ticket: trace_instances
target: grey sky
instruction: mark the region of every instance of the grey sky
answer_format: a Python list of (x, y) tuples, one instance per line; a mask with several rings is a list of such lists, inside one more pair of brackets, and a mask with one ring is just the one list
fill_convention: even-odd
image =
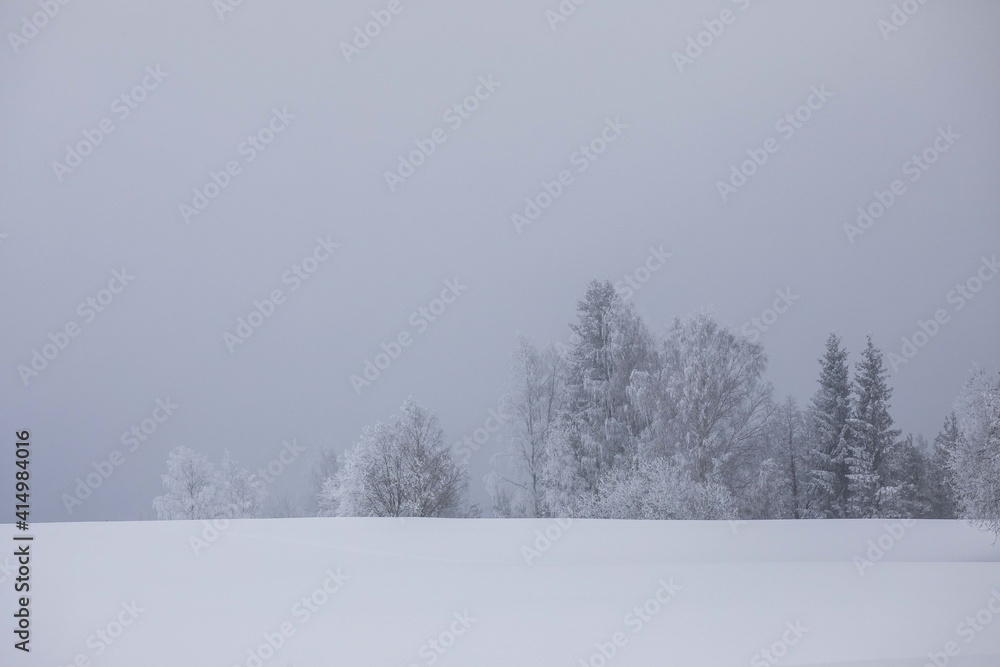
[[(544, 13), (559, 2), (411, 2), (349, 63), (339, 47), (389, 2), (312, 3), (247, 0), (220, 21), (210, 0), (164, 3), (70, 2), (15, 51), (8, 36), (1, 48), (0, 296), (3, 312), (0, 418), (8, 441), (21, 428), (33, 432), (34, 520), (149, 519), (169, 449), (182, 444), (218, 459), (225, 447), (251, 469), (267, 464), (292, 437), (308, 449), (271, 487), (276, 493), (301, 493), (310, 460), (323, 445), (347, 446), (365, 425), (390, 416), (409, 394), (437, 412), (451, 442), (473, 433), (496, 407), (517, 330), (543, 344), (567, 340), (576, 302), (592, 277), (618, 280), (645, 263), (651, 246), (673, 254), (633, 298), (653, 329), (707, 305), (736, 329), (763, 313), (786, 287), (799, 299), (762, 334), (777, 395), (811, 396), (826, 334), (836, 330), (855, 354), (869, 330), (887, 354), (942, 308), (949, 318), (927, 345), (892, 374), (897, 425), (933, 438), (973, 363), (1000, 363), (1000, 280), (989, 281), (960, 311), (947, 294), (999, 251), (1000, 6), (987, 1), (928, 2), (885, 39), (876, 22), (891, 19), (892, 2), (674, 2), (589, 0), (553, 31)], [(59, 498), (117, 448), (125, 462), (70, 516)], [(359, 397), (348, 380), (403, 331), (413, 342)], [(231, 354), (222, 337), (276, 288), (285, 302)], [(566, 169), (574, 180), (537, 220), (518, 234), (510, 218)], [(724, 203), (715, 184), (771, 137), (778, 150)], [(51, 165), (107, 117), (115, 129), (60, 183)], [(882, 217), (850, 244), (843, 228), (898, 178), (906, 188)], [(178, 208), (232, 160), (241, 171), (188, 225)], [(437, 128), (447, 139), (391, 193), (383, 176)], [(80, 331), (26, 387), (17, 370), (72, 320)], [(181, 407), (130, 453), (118, 439), (168, 397)], [(673, 56), (725, 9), (732, 22), (680, 73)], [(90, 323), (76, 309), (124, 268), (136, 278)], [(409, 318), (455, 279), (468, 287), (422, 334)], [(313, 252), (319, 237), (341, 244), (297, 290), (281, 277)], [(581, 174), (572, 159), (615, 118), (628, 127)], [(960, 135), (914, 183), (903, 164), (933, 144), (940, 128)], [(499, 85), (456, 129), (443, 115), (491, 76)], [(815, 85), (833, 93), (790, 137), (775, 122), (807, 102)], [(275, 108), (293, 115), (251, 162), (240, 144), (269, 125)], [(39, 5), (17, 0), (0, 8), (0, 28), (16, 33)], [(494, 442), (472, 457), (474, 497), (485, 503), (482, 480)], [(143, 83), (149, 88), (126, 116), (115, 100)], [(10, 485), (11, 456), (0, 459), (3, 489)], [(146, 67), (168, 73), (158, 84)]]

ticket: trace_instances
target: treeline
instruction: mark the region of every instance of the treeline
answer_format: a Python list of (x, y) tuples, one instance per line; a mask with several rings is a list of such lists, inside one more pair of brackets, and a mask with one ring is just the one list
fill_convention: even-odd
[(504, 403), (507, 420), (503, 452), (494, 456), (488, 486), (497, 516), (524, 517), (566, 516), (635, 519), (924, 518), (997, 517), (1000, 500), (1000, 383), (977, 370), (933, 444), (896, 430), (891, 413), (892, 392), (882, 354), (869, 337), (852, 372), (842, 340), (831, 333), (819, 362), (817, 392), (803, 409), (790, 397), (778, 403), (765, 376), (767, 361), (763, 346), (722, 327), (706, 313), (675, 320), (663, 336), (653, 336), (632, 306), (607, 282), (593, 282), (580, 302), (569, 345), (539, 350), (529, 339), (520, 339), (512, 357), (512, 372)]
[[(869, 337), (853, 369), (841, 340), (831, 333), (819, 361), (817, 392), (801, 409), (791, 397), (777, 402), (765, 375), (767, 359), (762, 345), (721, 326), (707, 312), (674, 321), (663, 335), (655, 335), (610, 282), (593, 281), (580, 302), (569, 342), (541, 349), (524, 336), (518, 339), (502, 404), (506, 418), (486, 481), (495, 517), (575, 517), (639, 519), (970, 518), (997, 529), (1000, 512), (1000, 375), (975, 370), (933, 443), (899, 432), (890, 413), (892, 392), (882, 354)], [(360, 439), (336, 459), (326, 451), (313, 475), (312, 513), (329, 516), (479, 516), (480, 508), (468, 502), (468, 467), (454, 460), (435, 415), (409, 399), (398, 417), (363, 430)]]

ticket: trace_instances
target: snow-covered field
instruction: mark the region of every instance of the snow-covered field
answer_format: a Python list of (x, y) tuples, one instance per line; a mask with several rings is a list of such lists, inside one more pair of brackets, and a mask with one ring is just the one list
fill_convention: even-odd
[[(13, 664), (139, 666), (252, 666), (567, 665), (804, 665), (997, 667), (1000, 659), (1000, 595), (1000, 552), (991, 537), (959, 522), (921, 521), (904, 526), (895, 521), (707, 522), (574, 521), (567, 526), (544, 520), (295, 519), (237, 521), (194, 550), (190, 537), (203, 537), (201, 522), (87, 523), (35, 525), (32, 568), (33, 651)], [(3, 584), (5, 635), (10, 636), (10, 575)]]

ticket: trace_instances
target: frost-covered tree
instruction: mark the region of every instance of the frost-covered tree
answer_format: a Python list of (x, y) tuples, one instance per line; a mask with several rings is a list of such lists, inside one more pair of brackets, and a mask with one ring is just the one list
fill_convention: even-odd
[(577, 415), (567, 410), (560, 414), (547, 439), (543, 473), (544, 504), (552, 516), (568, 516), (568, 508), (584, 496), (591, 496), (597, 493), (601, 471), (596, 450), (583, 435), (584, 428)]
[(821, 366), (818, 391), (813, 398), (808, 414), (808, 422), (812, 441), (808, 456), (805, 501), (806, 516), (814, 518), (835, 518), (848, 516), (847, 444), (846, 437), (849, 419), (851, 415), (851, 389), (847, 359), (849, 354), (842, 346), (840, 338), (831, 333), (826, 341), (826, 351), (819, 361)]
[(215, 484), (217, 491), (216, 500), (219, 512), (227, 518), (261, 518), (269, 495), (265, 484), (246, 468), (240, 468), (227, 449), (223, 455)]
[(903, 490), (898, 483), (892, 467), (900, 431), (893, 428), (893, 420), (890, 413), (892, 389), (888, 386), (888, 374), (881, 351), (876, 347), (869, 335), (856, 370), (853, 386), (854, 400), (852, 415), (848, 421), (847, 444), (847, 458), (849, 491), (848, 502), (850, 517), (869, 518), (907, 516), (903, 500)]
[(154, 499), (153, 504), (159, 520), (171, 520), (182, 519), (195, 520), (216, 518), (218, 513), (218, 492), (214, 468), (205, 455), (198, 454), (186, 447), (181, 446), (174, 449), (169, 453), (166, 474), (162, 475), (162, 481), (167, 493)]
[(926, 442), (922, 436), (914, 437), (911, 433), (890, 450), (886, 467), (895, 493), (893, 511), (895, 516), (904, 517), (929, 518), (931, 506), (926, 492), (928, 488), (928, 463)]
[(775, 411), (771, 435), (774, 456), (779, 474), (779, 486), (787, 513), (792, 518), (799, 519), (805, 517), (805, 507), (806, 471), (805, 461), (807, 442), (806, 424), (804, 416), (793, 398), (789, 396), (781, 406)]
[(545, 498), (544, 474), (547, 458), (547, 445), (565, 401), (565, 362), (554, 349), (539, 351), (527, 337), (519, 336), (512, 356), (510, 380), (502, 400), (502, 411), (506, 418), (502, 434), (503, 449), (492, 457), (491, 462), (493, 469), (486, 479), (488, 490), (493, 501), (494, 515), (506, 517), (539, 517), (549, 515)]
[(178, 447), (170, 452), (167, 465), (169, 471), (161, 477), (167, 493), (154, 499), (154, 506), (160, 519), (258, 518), (263, 516), (268, 494), (265, 484), (247, 469), (239, 466), (228, 450), (225, 451), (219, 468), (215, 468), (205, 455), (198, 454), (185, 447)]
[(704, 484), (710, 481), (724, 482), (731, 489), (738, 489), (754, 474), (744, 468), (764, 434), (772, 407), (772, 388), (763, 376), (768, 361), (761, 344), (752, 342), (720, 325), (706, 312), (683, 319), (676, 319), (669, 330), (663, 347), (662, 378), (667, 405), (661, 408), (667, 415), (661, 448), (663, 453), (674, 458), (687, 470), (695, 481)]
[(646, 369), (652, 357), (652, 337), (631, 303), (620, 295), (609, 281), (594, 281), (588, 287), (585, 297), (578, 304), (578, 322), (570, 326), (577, 342), (570, 349), (567, 382), (571, 410), (580, 417), (586, 438), (590, 440), (597, 453), (597, 463), (610, 468), (617, 457), (630, 453), (635, 443), (634, 439), (644, 426), (642, 416), (633, 406), (627, 392), (633, 371)]
[(744, 470), (745, 481), (734, 496), (740, 518), (752, 520), (764, 520), (785, 518), (791, 515), (790, 500), (786, 486), (787, 480), (779, 462), (770, 457)]
[(929, 518), (942, 519), (953, 519), (957, 517), (957, 506), (954, 495), (954, 487), (951, 470), (948, 463), (952, 452), (956, 450), (960, 435), (957, 416), (953, 411), (946, 419), (941, 431), (935, 438), (932, 451), (927, 462), (927, 495), (930, 506)]
[[(347, 496), (349, 492), (343, 487), (349, 480), (341, 477), (343, 470), (341, 467), (335, 475), (325, 479), (315, 502), (316, 508), (316, 517), (334, 517), (340, 515), (341, 507), (341, 498)], [(351, 507), (344, 506), (345, 516), (350, 516)], [(348, 451), (345, 457), (350, 454)]]
[(733, 519), (737, 517), (737, 506), (728, 490), (720, 484), (709, 482), (704, 484), (693, 481), (688, 473), (665, 459), (660, 458), (652, 460), (639, 460), (633, 465), (620, 467), (603, 476), (599, 484), (599, 492), (595, 495), (581, 496), (570, 509), (570, 515), (586, 518), (632, 519), (655, 520), (678, 519), (688, 520)]
[(321, 516), (406, 516), (409, 486), (407, 458), (402, 449), (402, 445), (393, 425), (379, 422), (372, 427), (365, 427), (356, 443), (343, 455), (342, 464), (336, 474), (325, 481), (318, 502)]
[(312, 462), (309, 473), (309, 483), (310, 487), (306, 505), (308, 513), (313, 516), (320, 515), (319, 499), (322, 493), (326, 480), (334, 476), (339, 468), (339, 461), (336, 453), (332, 447), (322, 447), (316, 460)]
[(573, 334), (566, 359), (566, 403), (553, 426), (546, 457), (547, 498), (558, 507), (579, 493), (595, 493), (602, 474), (635, 457), (639, 436), (647, 426), (643, 415), (631, 401), (629, 387), (634, 372), (647, 369), (654, 357), (652, 338), (631, 304), (620, 295), (609, 281), (589, 283), (585, 297), (578, 302), (578, 321), (570, 326)]
[(402, 415), (364, 429), (358, 441), (344, 455), (341, 467), (334, 476), (326, 480), (319, 499), (320, 512), (325, 515), (393, 517), (445, 517), (468, 516), (477, 510), (463, 505), (468, 483), (468, 469), (453, 460), (449, 449), (445, 446), (443, 432), (435, 416), (412, 399), (407, 399), (401, 409)]
[(959, 435), (949, 457), (949, 466), (952, 476), (959, 512), (962, 517), (1000, 534), (1000, 373), (989, 373), (978, 367), (963, 389), (955, 405), (959, 429)]

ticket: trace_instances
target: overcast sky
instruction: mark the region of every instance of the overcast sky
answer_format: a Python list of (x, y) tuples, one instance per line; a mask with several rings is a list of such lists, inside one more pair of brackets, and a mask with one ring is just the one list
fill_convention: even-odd
[[(153, 3), (71, 2), (45, 21), (33, 1), (3, 3), (0, 66), (0, 340), (0, 422), (8, 442), (23, 428), (32, 432), (33, 518), (48, 521), (150, 518), (169, 450), (182, 444), (218, 460), (225, 448), (254, 470), (277, 458), (286, 439), (307, 448), (270, 487), (275, 494), (302, 494), (310, 461), (324, 445), (344, 449), (367, 424), (394, 414), (409, 394), (436, 411), (451, 443), (483, 426), (499, 398), (517, 330), (544, 344), (567, 340), (577, 301), (591, 278), (621, 279), (645, 264), (652, 247), (672, 254), (632, 298), (652, 329), (707, 306), (736, 330), (761, 315), (774, 322), (761, 331), (777, 396), (812, 397), (826, 335), (842, 334), (854, 361), (868, 331), (888, 355), (941, 310), (945, 321), (915, 356), (892, 371), (897, 426), (933, 439), (974, 362), (995, 369), (1000, 361), (1000, 279), (987, 280), (971, 300), (951, 294), (1000, 250), (1000, 94), (1000, 5), (986, 1), (926, 3), (893, 31), (891, 2), (681, 2), (592, 0), (557, 22), (558, 1), (458, 2), (245, 2), (221, 17), (210, 0)], [(412, 342), (360, 395), (349, 380), (403, 331)], [(120, 465), (70, 515), (61, 499), (117, 449)], [(566, 170), (572, 180), (532, 224), (517, 229), (511, 218)], [(223, 338), (278, 288), (283, 302), (241, 345)], [(844, 230), (899, 179), (892, 205), (861, 234)], [(471, 458), (473, 498), (487, 504), (482, 478), (497, 443), (493, 439)], [(436, 147), (402, 182), (386, 178), (418, 142)], [(468, 286), (431, 322), (418, 313), (446, 289), (446, 280)], [(768, 159), (734, 191), (719, 192), (749, 152)], [(374, 12), (392, 20), (362, 48), (346, 49)], [(122, 444), (122, 434), (155, 416), (165, 419), (139, 446)], [(316, 250), (319, 237), (338, 248), (318, 250), (308, 281), (285, 274)], [(50, 332), (65, 347), (33, 375)], [(780, 289), (796, 297), (776, 321), (766, 314)], [(226, 187), (197, 202), (213, 171)], [(12, 448), (0, 461), (4, 488), (11, 486)], [(928, 148), (934, 164), (911, 163)], [(167, 417), (156, 400), (178, 405)]]

